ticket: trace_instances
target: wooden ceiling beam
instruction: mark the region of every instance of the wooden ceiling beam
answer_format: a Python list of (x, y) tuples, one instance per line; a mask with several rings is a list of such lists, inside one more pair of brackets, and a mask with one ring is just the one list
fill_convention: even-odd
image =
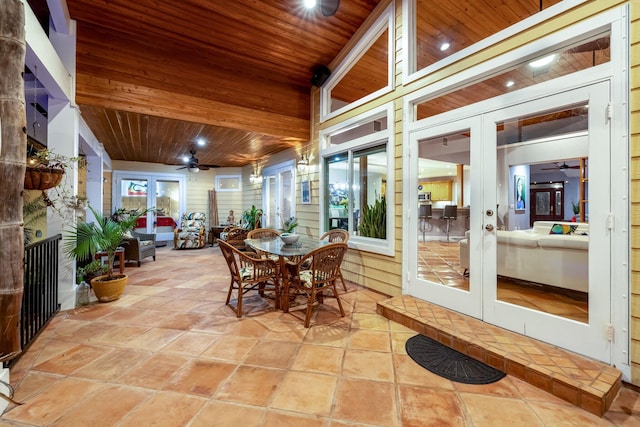
[(230, 128), (276, 136), (296, 138), (302, 141), (308, 141), (310, 136), (310, 121), (285, 115), (248, 108), (168, 91), (86, 75), (77, 82), (77, 103), (149, 115)]

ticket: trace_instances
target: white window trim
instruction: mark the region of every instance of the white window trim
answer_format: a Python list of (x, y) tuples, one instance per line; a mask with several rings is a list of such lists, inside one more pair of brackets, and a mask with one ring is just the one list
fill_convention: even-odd
[[(242, 190), (242, 177), (241, 173), (236, 175), (216, 175), (215, 180), (215, 187), (216, 191), (221, 192), (241, 192)], [(219, 184), (221, 179), (237, 179), (238, 181), (238, 188), (236, 189), (232, 189), (234, 188), (228, 189), (220, 188)]]
[[(326, 209), (326, 198), (327, 184), (325, 180), (326, 172), (325, 159), (337, 153), (350, 152), (386, 143), (387, 162), (390, 171), (387, 176), (386, 195), (387, 209), (386, 240), (351, 235), (348, 241), (349, 247), (359, 250), (391, 256), (395, 256), (395, 175), (393, 166), (395, 162), (395, 112), (392, 102), (363, 113), (341, 123), (320, 131), (320, 141), (328, 141), (331, 134), (347, 130), (385, 116), (386, 112), (387, 124), (387, 129), (355, 139), (346, 143), (327, 147), (330, 144), (324, 144), (320, 151), (320, 192), (319, 221), (321, 234), (327, 231), (325, 227)], [(349, 168), (352, 168), (352, 157), (350, 153), (349, 158)]]
[[(262, 189), (262, 208), (266, 215), (267, 213), (267, 203), (268, 186), (264, 184), (266, 178), (270, 176), (276, 176), (278, 184), (278, 192), (281, 191), (282, 184), (279, 177), (282, 172), (291, 171), (292, 177), (292, 191), (291, 216), (296, 216), (297, 201), (296, 197), (297, 193), (297, 172), (295, 160), (288, 160), (286, 161), (263, 168), (262, 173), (262, 178), (263, 182)], [(270, 224), (271, 227), (276, 229), (280, 228), (280, 224)], [(277, 201), (279, 204), (280, 200)], [(281, 199), (281, 194), (279, 193)]]
[(146, 180), (149, 184), (149, 188), (153, 188), (153, 195), (149, 189), (147, 197), (155, 203), (156, 198), (155, 191), (155, 184), (157, 180), (178, 181), (179, 185), (180, 198), (179, 203), (179, 212), (181, 216), (186, 211), (186, 176), (183, 174), (152, 172), (145, 172), (114, 170), (112, 177), (112, 212), (121, 207), (120, 203), (122, 199), (121, 185), (120, 184), (122, 179), (139, 180)]
[(402, 44), (402, 68), (401, 72), (402, 84), (407, 84), (424, 77), (489, 47), (514, 36), (530, 28), (534, 27), (583, 3), (588, 0), (564, 0), (533, 15), (503, 30), (477, 42), (422, 69), (416, 71), (416, 0), (402, 0), (402, 22), (403, 27)]
[[(391, 3), (372, 25), (365, 34), (332, 73), (328, 80), (322, 88), (320, 94), (320, 123), (353, 109), (385, 94), (390, 92), (394, 89), (395, 61), (395, 49), (394, 0)], [(332, 112), (331, 109), (331, 92), (343, 78), (384, 32), (388, 29), (388, 78), (387, 85), (363, 97)]]

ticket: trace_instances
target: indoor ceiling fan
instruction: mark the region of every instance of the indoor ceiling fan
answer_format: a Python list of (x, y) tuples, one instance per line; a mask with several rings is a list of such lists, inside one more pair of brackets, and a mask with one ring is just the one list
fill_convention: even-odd
[(216, 165), (209, 165), (199, 164), (199, 160), (195, 157), (196, 151), (194, 150), (190, 150), (191, 157), (190, 157), (185, 161), (186, 165), (176, 169), (178, 170), (188, 168), (189, 173), (197, 173), (201, 170), (208, 170), (211, 168), (216, 168), (220, 166)]
[(556, 163), (555, 167), (547, 168), (543, 168), (540, 170), (556, 170), (575, 169), (579, 169), (580, 167), (579, 165), (571, 166), (565, 163), (567, 162), (563, 161), (564, 162), (560, 165)]

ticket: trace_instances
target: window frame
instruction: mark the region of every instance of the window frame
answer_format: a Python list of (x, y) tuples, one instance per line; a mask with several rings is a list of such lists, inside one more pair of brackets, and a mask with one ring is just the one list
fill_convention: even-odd
[[(215, 187), (216, 191), (221, 192), (242, 192), (242, 177), (241, 173), (236, 175), (216, 175), (215, 180)], [(224, 179), (236, 179), (238, 182), (238, 188), (220, 188), (220, 182)]]
[[(348, 243), (349, 247), (360, 250), (391, 256), (395, 256), (395, 137), (395, 110), (391, 102), (351, 118), (321, 131), (320, 136), (320, 187), (319, 224), (320, 234), (327, 232), (326, 219), (328, 215), (327, 199), (328, 185), (327, 181), (328, 171), (326, 159), (330, 157), (339, 154), (347, 153), (349, 185), (353, 185), (353, 154), (359, 151), (384, 144), (386, 148), (387, 162), (389, 170), (386, 182), (386, 192), (385, 196), (387, 205), (386, 239), (381, 239), (359, 236), (351, 234)], [(331, 136), (383, 117), (387, 118), (387, 129), (372, 133), (341, 144), (331, 146), (330, 141)], [(348, 215), (350, 227), (352, 227), (352, 212), (353, 206), (350, 206)]]
[(402, 59), (401, 82), (405, 85), (424, 77), (487, 48), (543, 23), (548, 20), (586, 2), (588, 0), (564, 0), (539, 12), (461, 50), (450, 55), (445, 58), (419, 70), (416, 70), (417, 63), (416, 56), (416, 0), (402, 0)]
[[(321, 123), (353, 109), (385, 94), (393, 91), (395, 79), (395, 29), (394, 0), (390, 3), (362, 37), (333, 71), (331, 75), (321, 89), (320, 94), (320, 121)], [(331, 91), (339, 84), (342, 79), (386, 30), (388, 30), (388, 78), (387, 85), (365, 96), (334, 111), (331, 111)]]

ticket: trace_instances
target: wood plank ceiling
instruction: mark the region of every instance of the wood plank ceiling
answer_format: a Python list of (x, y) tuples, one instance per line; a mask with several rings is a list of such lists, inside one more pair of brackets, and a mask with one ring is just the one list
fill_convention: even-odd
[[(306, 142), (310, 137), (310, 95), (312, 70), (317, 64), (330, 64), (380, 0), (342, 0), (335, 15), (327, 18), (318, 11), (305, 11), (301, 0), (192, 0), (170, 1), (148, 0), (67, 0), (71, 17), (78, 22), (77, 51), (77, 102), (88, 125), (113, 159), (174, 164), (193, 147), (194, 141), (202, 136), (209, 144), (196, 150), (200, 163), (224, 166), (241, 166), (254, 163), (263, 157)], [(418, 69), (431, 64), (561, 1), (559, 0), (441, 0), (416, 0), (416, 40)], [(517, 69), (418, 106), (418, 116), (424, 117), (504, 93), (504, 81), (508, 78), (523, 84), (532, 84), (570, 71), (582, 60), (595, 65), (608, 59), (608, 42), (579, 51), (565, 51), (572, 58), (558, 62), (562, 68), (535, 80)], [(342, 103), (354, 101), (387, 84), (387, 43), (383, 34), (332, 92), (332, 97)], [(451, 44), (449, 49), (441, 49), (444, 42)]]
[(207, 147), (196, 147), (200, 163), (224, 166), (242, 166), (284, 149), (309, 141), (311, 75), (315, 65), (331, 63), (380, 0), (342, 0), (335, 16), (325, 17), (317, 10), (311, 12), (303, 8), (301, 0), (245, 0), (223, 1), (199, 0), (165, 1), (151, 0), (67, 0), (71, 18), (77, 21), (77, 72), (76, 101), (86, 122), (112, 159), (171, 164), (180, 163), (179, 157), (188, 153), (197, 138), (208, 140)]

